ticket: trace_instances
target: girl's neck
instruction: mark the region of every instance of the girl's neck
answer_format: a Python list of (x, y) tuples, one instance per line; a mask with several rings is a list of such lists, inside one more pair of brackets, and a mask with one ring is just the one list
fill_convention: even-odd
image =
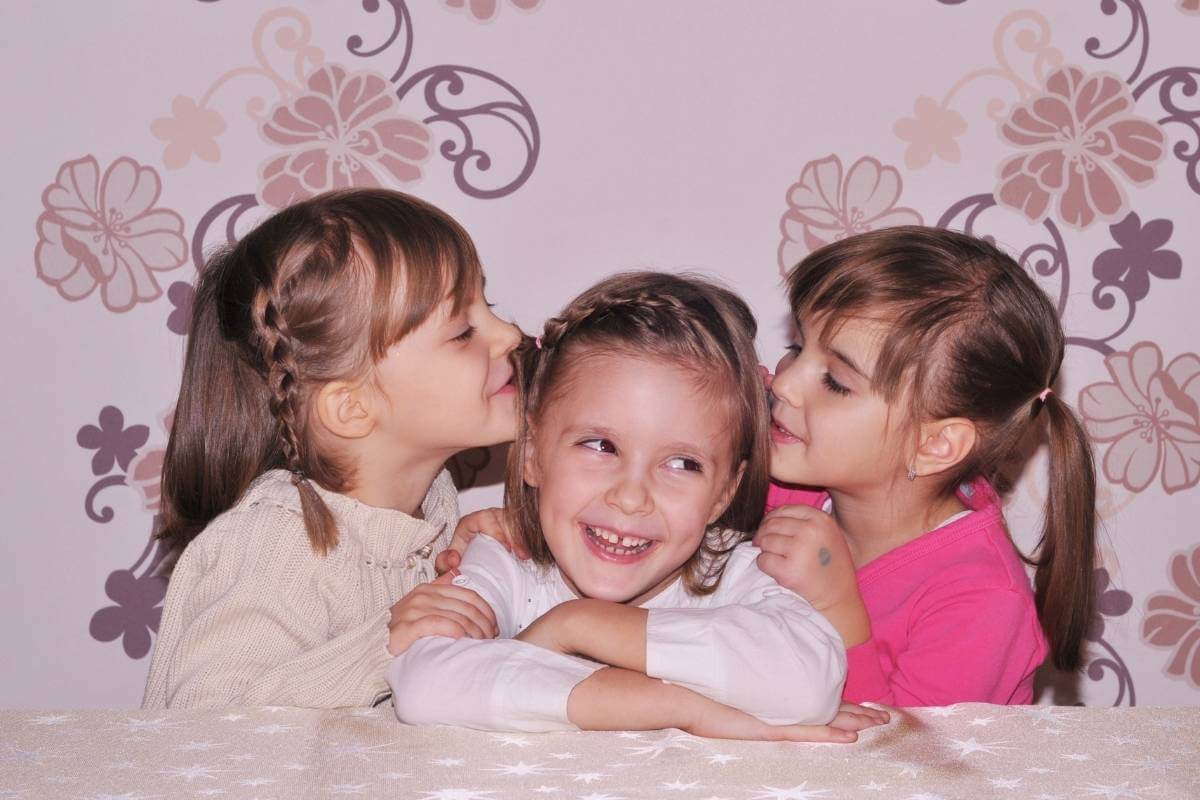
[(397, 510), (418, 518), (423, 518), (422, 504), (437, 476), (444, 467), (446, 456), (425, 454), (420, 458), (394, 450), (388, 454), (372, 453), (359, 458), (353, 486), (347, 491), (348, 495), (370, 506)]
[(919, 484), (907, 484), (903, 486), (886, 487), (876, 492), (859, 493), (830, 490), (834, 515), (845, 534), (856, 568), (860, 568), (881, 556), (933, 530), (955, 514), (968, 509), (957, 497), (934, 497), (923, 491)]

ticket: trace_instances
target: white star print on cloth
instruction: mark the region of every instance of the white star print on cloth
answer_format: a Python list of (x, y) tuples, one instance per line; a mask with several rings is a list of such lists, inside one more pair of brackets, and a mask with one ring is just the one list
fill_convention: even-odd
[(934, 800), (1011, 798), (1051, 800), (1197, 800), (1200, 796), (1200, 773), (1192, 766), (1200, 749), (1200, 709), (1008, 708), (966, 703), (946, 709), (913, 709), (898, 713), (890, 725), (862, 732), (860, 743), (846, 746), (702, 739), (680, 731), (502, 734), (444, 727), (416, 728), (398, 724), (390, 714), (345, 710), (259, 709), (213, 712), (74, 711), (66, 713), (0, 711), (0, 799), (142, 800), (191, 797), (218, 800), (278, 800), (291, 797), (400, 798), (407, 800), (664, 800), (830, 800), (865, 796), (888, 800)]

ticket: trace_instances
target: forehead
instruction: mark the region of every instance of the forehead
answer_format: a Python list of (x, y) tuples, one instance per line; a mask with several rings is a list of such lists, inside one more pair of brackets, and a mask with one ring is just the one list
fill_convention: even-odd
[(712, 386), (706, 384), (696, 372), (668, 362), (622, 354), (587, 353), (579, 355), (562, 379), (563, 384), (546, 410), (544, 432), (553, 427), (559, 435), (578, 428), (601, 427), (646, 445), (684, 443), (718, 455), (731, 449), (733, 422), (730, 417), (731, 402), (721, 402)]
[(877, 357), (890, 328), (885, 321), (875, 318), (856, 316), (836, 316), (826, 313), (800, 320), (800, 329), (806, 340), (814, 339), (832, 348), (852, 352), (867, 362), (873, 362)]

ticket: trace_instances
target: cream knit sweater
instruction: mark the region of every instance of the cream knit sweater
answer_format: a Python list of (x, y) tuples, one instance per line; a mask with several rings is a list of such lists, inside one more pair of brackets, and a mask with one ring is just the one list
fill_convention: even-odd
[(276, 469), (257, 478), (235, 506), (215, 519), (186, 547), (172, 573), (142, 708), (198, 708), (234, 705), (275, 705), (309, 707), (371, 706), (389, 692), (383, 672), (391, 657), (386, 648), (391, 606), (406, 593), (435, 576), (433, 559), (449, 542), (458, 518), (457, 494), (448, 472), (440, 473), (422, 504), (423, 521), (395, 510), (370, 507), (354, 499), (315, 487), (337, 520), (340, 543), (326, 558), (313, 553), (303, 523), (299, 496), (287, 473)]

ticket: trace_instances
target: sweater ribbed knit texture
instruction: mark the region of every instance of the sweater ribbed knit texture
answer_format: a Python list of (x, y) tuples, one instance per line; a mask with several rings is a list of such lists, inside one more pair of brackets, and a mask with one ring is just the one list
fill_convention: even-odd
[(314, 486), (333, 514), (340, 534), (337, 547), (324, 558), (313, 551), (305, 529), (298, 492), (286, 471), (275, 470), (258, 477), (235, 506), (215, 519), (184, 549), (171, 577), (142, 708), (208, 708), (235, 705), (272, 705), (323, 708), (373, 705), (389, 691), (383, 673), (391, 657), (386, 648), (391, 606), (414, 587), (435, 577), (433, 559), (448, 543), (458, 519), (457, 494), (448, 472), (439, 473), (422, 504), (423, 520), (398, 511), (368, 506), (350, 497)]

